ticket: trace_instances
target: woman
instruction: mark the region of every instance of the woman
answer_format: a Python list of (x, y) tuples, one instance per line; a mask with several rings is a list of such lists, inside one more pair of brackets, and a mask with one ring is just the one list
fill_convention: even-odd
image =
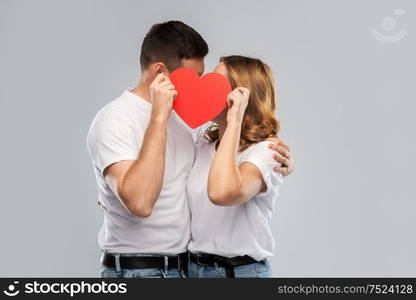
[(258, 59), (239, 56), (222, 57), (214, 71), (222, 74), (230, 80), (233, 90), (227, 97), (228, 108), (212, 120), (218, 125), (208, 128), (205, 134), (205, 138), (197, 143), (197, 153), (193, 168), (189, 175), (187, 187), (191, 211), (191, 240), (189, 245), (190, 257), (188, 268), (189, 277), (271, 277), (271, 268), (267, 258), (274, 254), (274, 240), (271, 232), (270, 223), (274, 210), (274, 203), (278, 194), (278, 189), (282, 182), (282, 175), (272, 170), (276, 163), (273, 157), (273, 152), (269, 147), (268, 137), (276, 137), (279, 130), (279, 123), (275, 116), (275, 89), (273, 76), (269, 67)]

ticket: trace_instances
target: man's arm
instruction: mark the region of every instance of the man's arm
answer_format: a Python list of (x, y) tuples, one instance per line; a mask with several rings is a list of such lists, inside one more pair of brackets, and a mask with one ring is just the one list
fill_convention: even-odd
[(150, 92), (152, 104), (152, 112), (150, 120), (144, 136), (143, 142), (137, 160), (131, 161), (122, 161), (111, 165), (104, 170), (104, 175), (110, 187), (129, 211), (133, 214), (139, 217), (147, 217), (151, 215), (155, 203), (160, 193), (162, 186), (164, 174), (167, 134), (167, 126), (174, 98), (176, 94), (174, 87), (166, 76), (160, 74), (155, 79), (150, 87)]

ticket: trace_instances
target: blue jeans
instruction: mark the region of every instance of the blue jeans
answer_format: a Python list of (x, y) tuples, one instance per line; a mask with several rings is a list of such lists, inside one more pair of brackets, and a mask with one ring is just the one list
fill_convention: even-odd
[[(186, 277), (182, 271), (181, 273), (176, 269), (172, 268), (165, 271), (165, 270), (157, 268), (146, 268), (134, 269), (112, 268), (101, 265), (99, 275), (99, 277), (104, 278), (182, 278)], [(158, 255), (147, 255), (125, 254), (119, 254), (122, 256), (160, 256)]]
[[(267, 278), (272, 276), (272, 271), (271, 266), (267, 259), (258, 262), (233, 268), (235, 278)], [(227, 278), (225, 268), (217, 266), (203, 266), (190, 261), (188, 264), (188, 278)]]

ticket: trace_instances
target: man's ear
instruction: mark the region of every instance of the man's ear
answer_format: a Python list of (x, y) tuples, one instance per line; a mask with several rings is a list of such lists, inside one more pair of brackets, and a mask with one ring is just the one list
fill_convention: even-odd
[(155, 77), (159, 74), (163, 74), (167, 76), (169, 76), (169, 72), (167, 68), (163, 63), (159, 62), (158, 63), (154, 63), (152, 67), (152, 73), (153, 77)]

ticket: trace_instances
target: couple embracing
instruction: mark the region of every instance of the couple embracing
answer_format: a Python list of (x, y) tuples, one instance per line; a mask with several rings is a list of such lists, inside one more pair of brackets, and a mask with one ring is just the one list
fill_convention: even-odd
[(102, 254), (100, 276), (132, 278), (225, 277), (271, 277), (271, 268), (267, 258), (274, 255), (275, 244), (271, 231), (271, 220), (283, 177), (289, 174), (294, 166), (289, 148), (278, 139), (279, 123), (275, 116), (275, 88), (273, 76), (269, 67), (258, 59), (234, 55), (221, 58), (214, 71), (228, 78), (233, 89), (227, 97), (227, 107), (207, 125), (191, 130), (172, 109), (177, 92), (169, 79), (169, 73), (184, 66), (202, 75), (204, 71), (204, 58), (208, 52), (208, 45), (194, 29), (177, 20), (153, 25), (143, 40), (140, 57), (141, 77), (137, 86), (106, 105), (96, 115), (88, 132), (87, 146), (98, 185), (98, 202), (104, 216), (104, 222), (98, 236)]

